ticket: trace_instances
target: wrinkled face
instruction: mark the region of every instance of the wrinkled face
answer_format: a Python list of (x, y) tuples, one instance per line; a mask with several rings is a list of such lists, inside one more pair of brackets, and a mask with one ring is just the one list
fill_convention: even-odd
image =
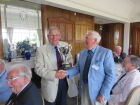
[(10, 71), (7, 76), (8, 84), (10, 87), (12, 91), (12, 92), (16, 94), (20, 92), (21, 88), (25, 85), (25, 78), (26, 77), (22, 76), (17, 75), (19, 74), (18, 71)]
[(93, 38), (93, 35), (89, 33), (85, 35), (85, 42), (86, 48), (90, 50), (91, 49), (95, 46), (96, 46), (96, 40), (97, 39)]
[(122, 63), (124, 67), (126, 72), (128, 72), (130, 69), (132, 65), (130, 61), (130, 58), (128, 57), (126, 57)]
[(55, 46), (56, 46), (61, 38), (60, 31), (56, 29), (53, 30), (52, 29), (48, 36), (48, 39), (51, 44)]

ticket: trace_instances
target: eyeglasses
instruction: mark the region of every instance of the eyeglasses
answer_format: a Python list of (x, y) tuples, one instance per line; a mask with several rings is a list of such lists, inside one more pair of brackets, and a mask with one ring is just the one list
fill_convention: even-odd
[(13, 81), (23, 76), (14, 76), (16, 77), (6, 78), (8, 82), (9, 81)]

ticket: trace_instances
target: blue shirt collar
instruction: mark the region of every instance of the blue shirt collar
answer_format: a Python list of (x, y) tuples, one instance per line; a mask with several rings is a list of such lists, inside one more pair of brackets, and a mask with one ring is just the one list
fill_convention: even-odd
[[(96, 45), (95, 47), (91, 49), (91, 50), (94, 54), (99, 45)], [(88, 49), (87, 50), (88, 52)]]

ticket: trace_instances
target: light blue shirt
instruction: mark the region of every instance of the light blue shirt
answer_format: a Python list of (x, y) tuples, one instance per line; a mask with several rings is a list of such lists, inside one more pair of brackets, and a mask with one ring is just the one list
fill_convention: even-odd
[[(52, 49), (56, 63), (57, 63), (56, 52), (55, 46), (51, 45), (50, 46)], [(63, 61), (62, 53), (60, 51), (58, 45), (57, 47), (59, 52), (62, 59)]]
[(7, 78), (7, 70), (2, 70), (4, 71), (0, 72), (0, 103), (5, 103), (9, 98), (12, 92), (11, 91), (10, 87), (8, 86), (6, 76)]

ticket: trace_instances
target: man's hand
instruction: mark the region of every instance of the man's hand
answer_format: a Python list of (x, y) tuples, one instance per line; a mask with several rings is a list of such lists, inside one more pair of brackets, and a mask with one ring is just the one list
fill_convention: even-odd
[(62, 79), (66, 77), (67, 74), (68, 73), (63, 70), (58, 70), (55, 75), (56, 78)]
[(98, 103), (105, 104), (104, 96), (98, 95), (97, 100), (100, 102)]

